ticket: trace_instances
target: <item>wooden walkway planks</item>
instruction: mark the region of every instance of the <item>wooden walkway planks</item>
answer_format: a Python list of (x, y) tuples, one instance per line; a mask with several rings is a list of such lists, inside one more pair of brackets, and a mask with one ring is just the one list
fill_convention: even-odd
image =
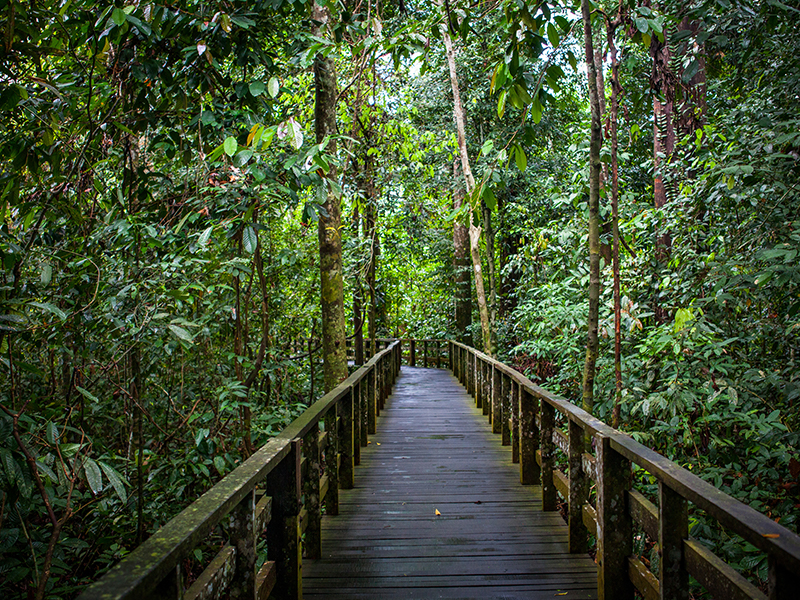
[(517, 466), (511, 463), (509, 447), (502, 447), (498, 436), (492, 435), (485, 417), (449, 371), (404, 366), (368, 447), (362, 449), (361, 464), (356, 470), (356, 489), (340, 491), (340, 516), (323, 518), (323, 559), (303, 561), (304, 598), (349, 599), (532, 599), (561, 597), (569, 600), (596, 598), (597, 567), (588, 556), (568, 554), (566, 526), (558, 513), (542, 513), (539, 486), (520, 486)]

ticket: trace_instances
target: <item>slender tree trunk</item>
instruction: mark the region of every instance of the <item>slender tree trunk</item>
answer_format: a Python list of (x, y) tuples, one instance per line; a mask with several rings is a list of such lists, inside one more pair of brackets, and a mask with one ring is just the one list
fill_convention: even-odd
[[(353, 341), (355, 364), (362, 365), (365, 363), (364, 356), (364, 350), (363, 327), (364, 320), (363, 307), (363, 298), (361, 278), (361, 262), (359, 259), (359, 271), (358, 275), (353, 283), (353, 326), (354, 334)], [(361, 237), (361, 217), (357, 206), (353, 211), (353, 231), (354, 237), (360, 241)], [(361, 186), (363, 190), (363, 180), (360, 176), (362, 182)], [(359, 175), (365, 175), (364, 172)]]
[(367, 224), (369, 232), (370, 242), (370, 256), (367, 273), (367, 280), (369, 291), (369, 302), (368, 333), (371, 345), (371, 357), (377, 353), (377, 344), (376, 339), (377, 325), (376, 321), (377, 317), (376, 276), (376, 267), (379, 254), (379, 247), (376, 226), (376, 219), (375, 215), (376, 211), (374, 204), (375, 198), (370, 198), (370, 203), (367, 208)]
[(590, 262), (589, 305), (587, 349), (583, 377), (583, 409), (592, 414), (594, 402), (594, 385), (599, 344), (598, 332), (600, 280), (599, 273), (600, 252), (599, 235), (599, 215), (600, 173), (601, 169), (600, 154), (602, 141), (601, 116), (592, 38), (591, 11), (588, 0), (581, 0), (583, 19), (586, 62), (588, 71), (588, 79), (591, 114), (589, 193), (589, 209), (588, 238)]
[(492, 337), (491, 344), (492, 348), (496, 348), (497, 295), (497, 285), (495, 255), (495, 232), (493, 227), (491, 211), (484, 201), (482, 204), (484, 229), (484, 238), (486, 249), (486, 260), (489, 282), (489, 308), (490, 332)]
[[(454, 102), (454, 116), (456, 123), (459, 152), (461, 160), (461, 164), (466, 186), (467, 197), (472, 197), (475, 186), (475, 181), (472, 174), (466, 144), (463, 106), (462, 106), (456, 69), (453, 47), (446, 25), (442, 25), (441, 29), (445, 45)], [(491, 356), (495, 355), (492, 340), (491, 324), (486, 296), (480, 250), (481, 227), (475, 225), (470, 214), (469, 228), (470, 252), (472, 260), (475, 282), (476, 293), (480, 317), (484, 352)]]
[[(471, 327), (472, 323), (472, 298), (469, 247), (469, 237), (468, 228), (458, 221), (454, 221), (453, 235), (454, 251), (454, 264), (456, 288), (455, 293), (455, 317), (458, 339), (463, 344), (472, 345)], [(464, 201), (464, 188), (457, 183), (460, 179), (459, 166), (459, 160), (455, 159), (453, 166), (455, 186), (453, 193), (453, 205), (455, 210), (459, 209)]]
[[(327, 393), (347, 377), (346, 339), (343, 288), (343, 269), (341, 228), (341, 199), (328, 186), (324, 207), (326, 214), (320, 216), (318, 223), (318, 233), (320, 248), (320, 274), (323, 356), (324, 387)], [(335, 66), (331, 58), (318, 54), (314, 62), (315, 88), (315, 126), (317, 143), (321, 143), (328, 137), (336, 134), (336, 118), (337, 84)], [(313, 20), (321, 24), (315, 28), (315, 34), (321, 35), (330, 20), (329, 11), (315, 2), (313, 9)], [(324, 179), (334, 181), (336, 177), (336, 167), (333, 162)], [(326, 151), (333, 156), (336, 152), (336, 142), (330, 138)]]
[[(654, 112), (654, 202), (656, 209), (663, 209), (671, 199), (675, 197), (677, 189), (674, 180), (670, 178), (669, 170), (675, 146), (674, 105), (676, 77), (670, 68), (669, 30), (665, 28), (665, 41), (661, 43), (655, 35), (652, 39), (650, 50), (653, 60), (652, 86), (654, 94), (653, 104)], [(661, 271), (667, 267), (671, 252), (671, 236), (668, 228), (664, 227), (656, 232), (655, 251), (659, 281)], [(654, 310), (656, 322), (660, 324), (667, 322), (669, 317), (668, 310), (659, 296), (654, 299)]]
[(622, 387), (621, 354), (621, 320), (620, 287), (619, 232), (619, 220), (618, 153), (618, 119), (619, 97), (621, 90), (619, 79), (619, 61), (614, 39), (616, 26), (616, 21), (607, 25), (608, 46), (611, 56), (612, 79), (611, 106), (609, 119), (611, 143), (611, 178), (612, 236), (613, 290), (614, 314), (614, 352), (615, 394), (612, 415), (612, 426), (618, 429), (620, 422)]
[[(601, 120), (601, 126), (605, 120), (607, 130), (608, 128), (608, 115), (606, 111), (606, 107), (604, 67), (604, 63), (606, 52), (603, 47), (601, 35), (598, 44), (594, 49), (594, 60)], [(607, 214), (605, 217), (601, 218), (600, 229), (601, 236), (600, 253), (605, 265), (612, 263), (612, 245), (602, 241), (612, 231), (612, 224)], [(608, 167), (606, 163), (601, 162), (600, 187), (602, 196), (602, 190), (607, 190), (608, 174)]]

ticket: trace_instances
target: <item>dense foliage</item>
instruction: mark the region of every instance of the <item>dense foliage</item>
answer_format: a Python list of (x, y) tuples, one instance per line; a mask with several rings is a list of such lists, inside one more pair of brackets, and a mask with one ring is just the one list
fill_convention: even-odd
[[(347, 335), (454, 338), (453, 222), (481, 223), (498, 355), (554, 391), (578, 402), (586, 346), (588, 269), (587, 224), (589, 106), (577, 4), (506, 1), (431, 6), (427, 3), (325, 2), (335, 19), (330, 38), (315, 35), (310, 3), (303, 0), (39, 3), (0, 0), (0, 190), (0, 306), (0, 595), (70, 598), (270, 437), (322, 393), (317, 225), (328, 192), (342, 198)], [(597, 3), (593, 23), (609, 104), (611, 92), (607, 23), (620, 56), (619, 152), (622, 366), (621, 428), (796, 532), (800, 505), (797, 357), (800, 321), (800, 167), (798, 10), (778, 1), (698, 3)], [(596, 414), (611, 421), (615, 401), (609, 109), (605, 117), (600, 343), (594, 398)], [(444, 17), (457, 48), (458, 74), (477, 189), (457, 211), (453, 209), (455, 141), (453, 102), (439, 26)], [(309, 70), (317, 55), (333, 57), (339, 77), (337, 153), (314, 141), (314, 81)], [(695, 514), (692, 533), (756, 578), (765, 579), (764, 558)], [(663, 126), (653, 104), (675, 104), (675, 145), (668, 155), (653, 152)], [(664, 88), (654, 66), (654, 48), (670, 50)], [(666, 181), (666, 204), (654, 202), (656, 178)], [(324, 177), (336, 163), (337, 180)]]

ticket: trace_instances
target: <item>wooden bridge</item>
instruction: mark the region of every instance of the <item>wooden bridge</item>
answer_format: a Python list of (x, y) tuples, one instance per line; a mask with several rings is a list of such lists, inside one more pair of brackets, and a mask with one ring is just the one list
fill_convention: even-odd
[[(636, 590), (646, 599), (688, 599), (690, 575), (718, 599), (797, 599), (800, 586), (800, 537), (564, 400), (539, 388), (514, 370), (469, 347), (455, 343), (426, 340), (407, 343), (392, 341), (336, 388), (91, 586), (80, 598), (288, 599), (311, 598), (353, 599), (516, 598), (573, 598), (633, 599)], [(769, 560), (769, 589), (765, 594), (688, 533), (690, 506), (763, 551)], [(185, 558), (213, 532), (222, 533), (228, 541), (187, 590), (180, 567)], [(634, 551), (634, 538), (658, 544), (658, 568), (653, 573)], [(631, 465), (636, 465), (658, 481), (658, 493), (651, 499), (636, 490)], [(586, 553), (595, 546), (594, 560)]]

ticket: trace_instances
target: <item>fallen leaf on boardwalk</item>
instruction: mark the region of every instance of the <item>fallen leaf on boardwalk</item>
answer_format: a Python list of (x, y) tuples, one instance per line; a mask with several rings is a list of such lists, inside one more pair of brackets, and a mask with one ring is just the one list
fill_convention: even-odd
[(377, 446), (380, 446), (381, 444), (382, 443), (377, 443)]
[(373, 441), (368, 441), (367, 444), (371, 444), (372, 442)]
[(439, 510), (437, 509), (435, 509), (435, 515), (437, 516), (441, 516), (441, 514)]
[(557, 596), (564, 596), (568, 594), (568, 592), (560, 592), (555, 594)]
[(780, 536), (780, 534), (773, 533), (769, 533), (767, 534), (763, 534), (763, 537), (768, 538), (773, 538), (771, 539), (779, 538)]

